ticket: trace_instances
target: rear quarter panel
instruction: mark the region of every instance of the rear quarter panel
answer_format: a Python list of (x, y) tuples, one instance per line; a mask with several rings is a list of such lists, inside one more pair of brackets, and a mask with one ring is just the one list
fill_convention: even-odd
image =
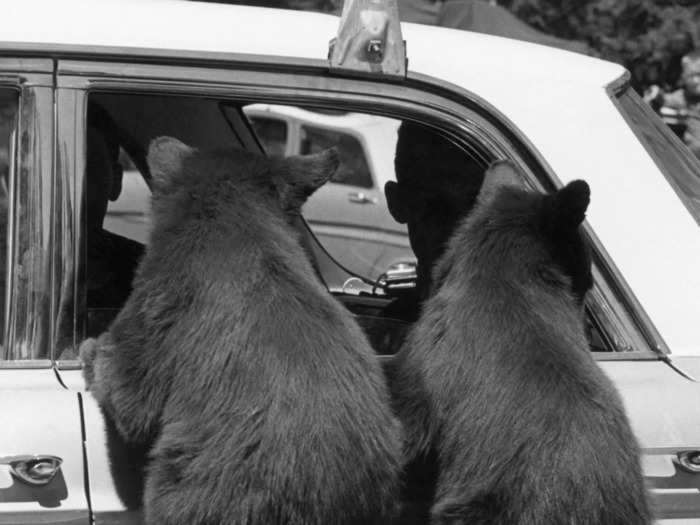
[(0, 370), (0, 459), (21, 455), (55, 455), (63, 460), (60, 470), (48, 485), (37, 487), (29, 485), (12, 476), (6, 461), (0, 460), (0, 525), (15, 525), (41, 523), (89, 524), (88, 502), (84, 482), (83, 440), (81, 429), (81, 414), (78, 394), (62, 387), (52, 369), (42, 369)]
[(700, 475), (684, 471), (677, 463), (677, 452), (685, 450), (700, 450), (700, 383), (686, 377), (663, 361), (603, 361), (599, 363), (603, 370), (613, 381), (622, 397), (632, 426), (642, 451), (642, 465), (655, 508), (656, 517), (663, 523), (667, 524), (700, 523)]

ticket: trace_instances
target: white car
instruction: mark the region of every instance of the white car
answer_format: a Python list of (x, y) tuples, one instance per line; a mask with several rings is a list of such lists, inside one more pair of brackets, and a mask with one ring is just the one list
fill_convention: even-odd
[[(509, 158), (523, 170), (531, 187), (550, 190), (575, 179), (586, 179), (593, 192), (585, 226), (594, 250), (594, 287), (586, 302), (593, 356), (619, 389), (643, 453), (642, 461), (660, 524), (700, 523), (700, 280), (700, 164), (629, 87), (629, 74), (620, 66), (576, 54), (480, 34), (407, 24), (401, 27), (408, 51), (408, 72), (377, 66), (395, 48), (380, 39), (365, 50), (365, 72), (328, 63), (328, 41), (338, 33), (339, 19), (330, 15), (172, 0), (152, 1), (24, 0), (6, 8), (8, 20), (0, 29), (0, 155), (4, 187), (0, 239), (6, 265), (3, 275), (3, 345), (0, 354), (0, 523), (137, 523), (145, 447), (121, 442), (85, 387), (76, 351), (83, 340), (104, 330), (128, 294), (134, 259), (141, 245), (108, 235), (109, 221), (101, 228), (96, 198), (135, 199), (145, 206), (150, 179), (143, 155), (154, 136), (170, 135), (196, 147), (242, 148), (264, 153), (244, 108), (252, 105), (299, 107), (299, 115), (320, 107), (330, 115), (350, 112), (367, 121), (377, 117), (423, 124), (485, 166), (494, 159)], [(358, 319), (376, 319), (399, 291), (347, 261), (343, 252), (324, 247), (321, 236), (306, 239), (322, 279)], [(99, 181), (111, 164), (98, 169), (90, 155), (95, 128), (115, 139), (133, 163), (142, 182), (126, 183), (121, 196), (112, 182)], [(369, 217), (376, 206), (362, 204), (369, 228), (388, 230), (371, 242), (384, 242), (403, 228), (381, 226), (388, 216)], [(372, 187), (380, 207), (381, 173)], [(100, 249), (113, 244), (123, 247), (107, 257)], [(394, 151), (383, 151), (386, 166)]]
[[(415, 258), (409, 244), (406, 226), (395, 221), (388, 211), (384, 194), (384, 186), (387, 181), (394, 180), (394, 154), (400, 120), (380, 116), (347, 112), (311, 110), (298, 107), (266, 104), (253, 104), (242, 107), (267, 155), (282, 156), (313, 153), (334, 145), (339, 150), (341, 165), (332, 180), (312, 195), (304, 206), (304, 215), (311, 229), (328, 252), (351, 272), (375, 281), (392, 268), (415, 265)], [(109, 230), (146, 244), (150, 225), (147, 183), (137, 170), (131, 169), (124, 173), (122, 194), (108, 209), (105, 226)], [(223, 110), (228, 117), (235, 119), (237, 108), (232, 106)], [(332, 290), (341, 290), (345, 282), (328, 282)]]

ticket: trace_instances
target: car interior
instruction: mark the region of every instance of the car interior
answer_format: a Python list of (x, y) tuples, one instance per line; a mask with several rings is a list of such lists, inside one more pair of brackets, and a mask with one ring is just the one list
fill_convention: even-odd
[[(332, 146), (339, 148), (341, 158), (340, 177), (328, 184), (353, 180), (352, 170), (365, 170), (357, 179), (366, 181), (370, 167), (376, 170), (374, 159), (356, 159), (363, 151), (358, 145), (363, 139), (350, 140), (341, 128), (305, 136), (294, 149), (288, 142), (287, 134), (268, 114), (266, 119), (252, 111), (245, 111), (257, 101), (236, 101), (187, 96), (94, 92), (88, 97), (87, 156), (83, 213), (75, 298), (62, 306), (64, 320), (74, 318), (74, 323), (65, 323), (65, 331), (74, 331), (62, 337), (58, 355), (64, 360), (76, 359), (76, 349), (84, 338), (97, 336), (107, 329), (128, 296), (135, 266), (148, 240), (150, 177), (145, 157), (149, 142), (155, 137), (169, 135), (197, 148), (242, 148), (262, 154), (282, 155), (313, 152)], [(314, 221), (307, 220), (303, 242), (321, 279), (328, 289), (355, 317), (379, 355), (386, 356), (396, 352), (417, 315), (420, 302), (419, 275), (406, 226), (396, 223), (396, 228), (367, 224), (366, 219), (375, 207), (384, 207), (383, 216), (398, 215), (383, 199), (384, 187), (377, 187), (383, 200), (358, 206), (344, 193), (340, 204), (334, 201), (326, 216)], [(450, 146), (464, 156), (465, 162), (483, 172), (493, 159), (481, 144)], [(601, 326), (588, 311), (591, 350), (610, 351)], [(397, 130), (401, 122), (394, 119), (386, 148), (390, 148), (387, 183), (396, 182), (393, 161)], [(433, 207), (444, 208), (447, 203), (435, 201), (435, 196), (428, 187), (424, 192)], [(304, 107), (308, 119), (329, 114), (324, 110)], [(424, 132), (435, 134), (435, 141), (450, 141), (436, 129), (425, 127)], [(89, 134), (101, 134), (104, 141), (92, 141)], [(95, 113), (101, 115), (96, 126), (89, 121)], [(109, 156), (105, 162), (90, 161), (101, 156)], [(348, 112), (334, 110), (331, 115), (342, 116)], [(417, 194), (410, 198), (413, 207), (417, 205)], [(116, 257), (109, 253), (115, 249), (121, 254)]]

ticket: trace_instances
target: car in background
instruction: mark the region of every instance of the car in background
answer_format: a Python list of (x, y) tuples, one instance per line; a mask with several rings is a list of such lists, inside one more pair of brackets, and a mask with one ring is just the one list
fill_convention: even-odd
[[(366, 72), (329, 64), (327, 43), (338, 30), (338, 17), (321, 14), (171, 0), (149, 1), (24, 0), (13, 5), (12, 23), (0, 28), (0, 148), (7, 158), (6, 225), (0, 235), (6, 246), (3, 273), (4, 332), (0, 354), (0, 523), (138, 523), (144, 452), (121, 442), (84, 385), (77, 350), (88, 335), (106, 328), (119, 304), (89, 305), (86, 287), (92, 228), (85, 204), (92, 190), (87, 181), (88, 106), (97, 104), (114, 120), (124, 152), (134, 164), (121, 193), (126, 205), (108, 217), (128, 226), (129, 215), (143, 209), (125, 202), (146, 204), (151, 182), (145, 156), (150, 140), (166, 134), (198, 148), (242, 148), (262, 155), (266, 140), (260, 118), (280, 118), (293, 127), (312, 124), (322, 131), (278, 141), (278, 154), (356, 140), (351, 170), (319, 193), (318, 202), (305, 211), (312, 229), (301, 238), (330, 292), (359, 318), (392, 323), (381, 314), (398, 293), (375, 275), (395, 260), (402, 271), (405, 252), (393, 255), (402, 231), (379, 210), (382, 181), (390, 175), (389, 126), (370, 126), (376, 119), (421, 123), (485, 164), (507, 157), (523, 171), (528, 186), (549, 191), (576, 179), (585, 179), (593, 189), (585, 231), (592, 244), (594, 286), (586, 302), (586, 317), (592, 329), (591, 354), (619, 390), (643, 453), (642, 462), (659, 523), (670, 525), (700, 523), (700, 271), (700, 163), (630, 88), (628, 74), (621, 66), (562, 51), (474, 33), (404, 23), (398, 42), (408, 42), (408, 71), (381, 69), (376, 61), (385, 48), (375, 43), (357, 56), (368, 58)], [(386, 252), (364, 268), (352, 268), (352, 243), (374, 230), (373, 244), (387, 242)], [(346, 232), (349, 245), (332, 248)]]
[[(340, 157), (340, 166), (331, 181), (315, 192), (304, 205), (303, 214), (312, 231), (332, 257), (342, 263), (351, 272), (375, 281), (392, 269), (415, 264), (415, 258), (409, 244), (405, 225), (397, 223), (388, 211), (384, 194), (384, 183), (394, 179), (394, 154), (400, 121), (382, 116), (265, 104), (255, 104), (243, 108), (267, 154), (284, 156), (315, 153), (330, 147), (337, 147)], [(342, 283), (332, 283), (332, 289), (342, 288)]]
[[(394, 157), (399, 121), (387, 117), (342, 111), (329, 111), (271, 104), (251, 104), (243, 108), (252, 126), (253, 131), (268, 156), (284, 156), (315, 153), (329, 147), (336, 147), (340, 156), (340, 165), (332, 180), (314, 193), (304, 206), (303, 211), (307, 223), (324, 248), (337, 261), (341, 261), (349, 273), (361, 275), (374, 282), (391, 270), (415, 265), (415, 258), (409, 244), (406, 226), (395, 221), (388, 211), (384, 194), (384, 183), (394, 179)], [(122, 158), (128, 166), (124, 173), (122, 194), (108, 209), (105, 226), (109, 230), (146, 244), (150, 225), (147, 182), (128, 157)], [(227, 118), (236, 118), (234, 106), (222, 106)], [(346, 281), (326, 283), (334, 290), (341, 290)]]

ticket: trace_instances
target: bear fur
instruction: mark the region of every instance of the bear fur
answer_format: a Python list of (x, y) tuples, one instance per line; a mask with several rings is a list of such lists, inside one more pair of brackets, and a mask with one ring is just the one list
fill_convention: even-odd
[(402, 428), (391, 410), (389, 394), (378, 359), (351, 315), (324, 289), (301, 246), (294, 224), (307, 197), (330, 178), (338, 165), (336, 150), (285, 159), (270, 159), (241, 151), (200, 152), (166, 136), (153, 141), (147, 154), (153, 187), (153, 226), (149, 245), (138, 269), (131, 296), (107, 333), (83, 353), (86, 381), (104, 411), (110, 414), (120, 435), (130, 443), (155, 441), (146, 472), (143, 513), (148, 524), (332, 524), (387, 523), (395, 510), (402, 462)]
[(474, 209), (457, 227), (434, 271), (433, 287), (419, 319), (389, 370), (395, 408), (407, 431), (407, 459), (437, 458), (437, 477), (430, 517), (431, 524), (575, 525), (647, 524), (651, 518), (639, 461), (639, 451), (619, 395), (593, 359), (584, 333), (583, 300), (592, 283), (590, 254), (580, 228), (590, 199), (587, 183), (576, 180), (550, 196), (518, 188), (518, 172), (512, 164), (502, 161), (488, 169)]

